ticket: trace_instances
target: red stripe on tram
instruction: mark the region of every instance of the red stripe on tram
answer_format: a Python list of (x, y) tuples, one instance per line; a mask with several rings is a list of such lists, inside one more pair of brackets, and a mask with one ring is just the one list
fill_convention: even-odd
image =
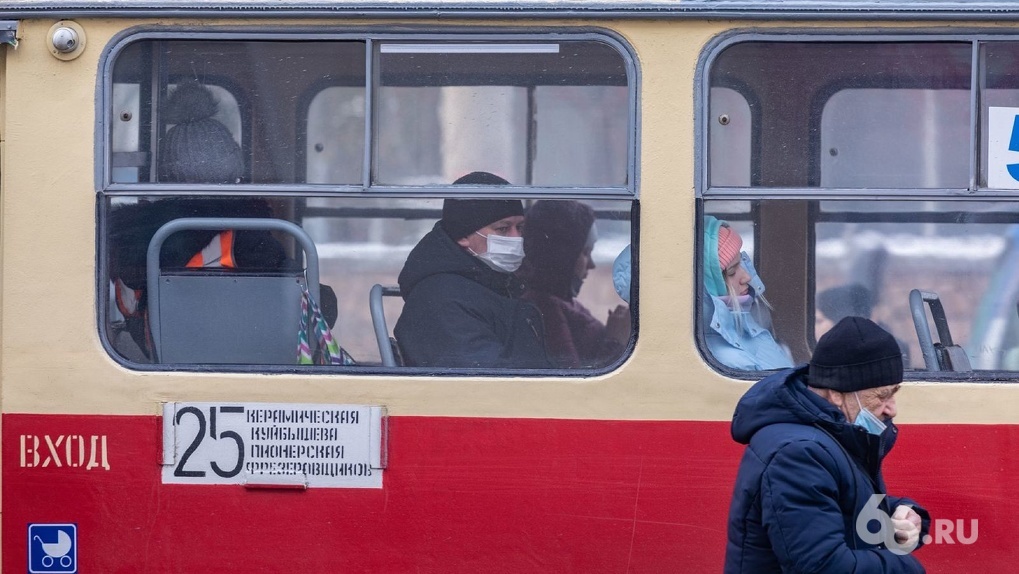
[[(157, 416), (3, 415), (3, 465), (2, 564), (5, 572), (26, 571), (28, 523), (76, 523), (80, 572), (512, 572), (719, 572), (723, 561), (728, 503), (742, 447), (730, 440), (727, 422), (610, 421), (423, 417), (390, 417), (389, 465), (381, 489), (246, 489), (241, 486), (163, 485), (160, 479), (160, 420)], [(979, 521), (978, 539), (971, 544), (942, 540), (918, 551), (929, 572), (992, 572), (1019, 561), (1019, 546), (1012, 540), (1019, 529), (1019, 503), (1014, 491), (1019, 478), (1019, 425), (902, 425), (899, 443), (885, 465), (890, 491), (915, 498), (937, 518), (958, 521)], [(77, 466), (77, 453), (57, 464), (42, 465), (43, 457), (52, 455), (43, 439), (38, 464), (22, 449), (22, 437), (70, 436), (106, 438), (109, 468)]]

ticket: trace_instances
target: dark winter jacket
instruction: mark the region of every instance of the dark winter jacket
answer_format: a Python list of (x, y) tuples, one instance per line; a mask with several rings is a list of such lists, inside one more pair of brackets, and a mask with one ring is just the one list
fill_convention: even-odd
[[(925, 571), (914, 554), (897, 554), (879, 544), (866, 543), (857, 533), (856, 522), (872, 494), (886, 494), (880, 468), (882, 459), (893, 446), (897, 431), (892, 422), (879, 438), (850, 423), (838, 409), (806, 387), (807, 367), (777, 372), (754, 385), (741, 399), (734, 414), (731, 430), (734, 440), (747, 445), (739, 468), (729, 514), (725, 573), (921, 573)], [(920, 539), (928, 532), (929, 518), (927, 512), (908, 499), (886, 496), (878, 507), (889, 516), (899, 504), (912, 506), (924, 521)]]
[(534, 303), (540, 311), (545, 329), (546, 347), (550, 359), (556, 367), (571, 368), (604, 366), (619, 358), (624, 350), (623, 346), (610, 337), (605, 325), (596, 319), (585, 306), (575, 299), (578, 280), (576, 266), (590, 239), (595, 220), (593, 208), (574, 200), (540, 200), (530, 207), (526, 214), (525, 259), (518, 274), (527, 286), (523, 298)]
[(535, 304), (540, 311), (546, 334), (546, 346), (550, 360), (558, 367), (569, 368), (594, 368), (606, 366), (621, 356), (624, 349), (622, 345), (609, 337), (605, 325), (596, 319), (584, 305), (572, 298), (564, 298), (529, 288), (524, 295), (524, 299)]
[(407, 366), (489, 368), (551, 368), (544, 350), (542, 323), (536, 307), (519, 299), (523, 287), (512, 274), (497, 272), (456, 244), (437, 224), (411, 252), (398, 279), (405, 304), (394, 333)]

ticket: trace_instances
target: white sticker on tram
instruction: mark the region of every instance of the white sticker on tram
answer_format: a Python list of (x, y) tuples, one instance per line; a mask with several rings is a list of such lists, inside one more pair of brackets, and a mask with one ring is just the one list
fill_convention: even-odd
[(988, 107), (988, 187), (995, 189), (1019, 189), (1019, 107)]
[(386, 410), (380, 406), (264, 403), (164, 403), (163, 408), (163, 483), (206, 485), (238, 484), (253, 488), (298, 488), (321, 487), (344, 488), (382, 488), (382, 470), (386, 464), (385, 448)]

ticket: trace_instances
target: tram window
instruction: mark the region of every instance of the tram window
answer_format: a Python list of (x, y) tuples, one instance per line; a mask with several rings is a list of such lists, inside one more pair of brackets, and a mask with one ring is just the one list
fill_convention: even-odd
[[(305, 154), (303, 149), (298, 153), (298, 132), (306, 131), (307, 125), (296, 126), (293, 119), (309, 104), (304, 98), (326, 84), (356, 87), (363, 93), (365, 83), (364, 42), (309, 42), (198, 40), (145, 40), (130, 44), (114, 62), (113, 73), (115, 82), (130, 80), (140, 86), (139, 143), (141, 150), (158, 166), (163, 136), (173, 123), (164, 104), (180, 81), (195, 81), (213, 89), (217, 102), (215, 119), (227, 127), (248, 156), (240, 183), (297, 183), (305, 178), (304, 169), (298, 170), (295, 159)], [(332, 137), (358, 142), (364, 139), (364, 124), (351, 127), (349, 123), (341, 126), (345, 131)], [(147, 164), (140, 167), (140, 181), (159, 183), (158, 170)], [(154, 82), (153, 78), (167, 78), (166, 83)], [(299, 136), (315, 146), (304, 132)], [(319, 127), (329, 128), (331, 121)]]
[[(751, 254), (771, 308), (752, 310), (766, 316), (773, 339), (788, 350), (794, 363), (806, 360), (815, 341), (840, 318), (850, 315), (867, 316), (891, 332), (901, 345), (907, 371), (933, 371), (926, 362), (909, 302), (913, 288), (937, 294), (944, 309), (953, 344), (960, 346), (973, 370), (1019, 371), (1019, 272), (1019, 220), (1012, 206), (990, 202), (818, 201), (813, 216), (787, 200), (762, 200), (755, 212), (765, 214), (754, 221), (750, 211), (738, 212), (724, 207), (725, 202), (705, 201), (705, 212), (728, 221), (743, 240), (743, 249)], [(797, 250), (791, 242), (782, 245), (754, 244), (754, 237), (765, 227), (810, 228), (813, 242)], [(704, 336), (706, 354), (726, 367), (754, 371), (743, 363), (726, 363), (731, 354), (712, 342), (713, 331)], [(712, 329), (710, 314), (716, 309), (705, 302), (702, 306), (701, 329)], [(799, 290), (809, 283), (808, 306), (798, 305)], [(939, 334), (927, 308), (932, 340), (939, 343)], [(797, 345), (806, 339), (805, 352)]]
[[(131, 127), (138, 142), (136, 157), (147, 162), (124, 174), (121, 126), (114, 126), (110, 182), (160, 182), (151, 162), (159, 163), (160, 141), (173, 122), (164, 109), (174, 84), (185, 80), (224, 87), (236, 96), (237, 111), (224, 100), (216, 117), (235, 134), (247, 130), (239, 140), (247, 156), (243, 184), (310, 183), (344, 187), (448, 185), (462, 174), (477, 170), (502, 174), (516, 185), (599, 189), (632, 195), (634, 100), (630, 66), (619, 49), (604, 41), (585, 40), (470, 42), (391, 40), (377, 42), (372, 102), (366, 102), (368, 79), (364, 41), (303, 41), (143, 40), (125, 47), (113, 65), (114, 83), (134, 85), (139, 97), (138, 113), (122, 114), (138, 120)], [(228, 121), (219, 116), (227, 112), (234, 116)]]
[[(1011, 206), (982, 202), (949, 203), (932, 201), (921, 205), (909, 202), (861, 202), (822, 202), (820, 220), (816, 225), (815, 266), (815, 298), (818, 322), (814, 337), (819, 337), (830, 324), (844, 314), (868, 314), (892, 333), (908, 353), (908, 369), (927, 370), (909, 305), (910, 290), (919, 289), (937, 294), (944, 308), (953, 342), (963, 348), (973, 369), (1019, 371), (1019, 316), (1015, 310), (1019, 295), (1019, 276), (1015, 272), (1019, 248), (1019, 220)], [(822, 295), (834, 288), (837, 297), (826, 300)], [(935, 342), (939, 341), (935, 330), (932, 335)]]
[[(939, 161), (953, 154), (954, 122), (959, 115), (967, 119), (971, 72), (971, 46), (963, 42), (912, 42), (890, 43), (846, 42), (744, 42), (727, 47), (718, 54), (710, 73), (711, 87), (738, 90), (751, 104), (756, 126), (751, 186), (760, 187), (824, 187), (823, 162), (835, 163), (853, 177), (836, 178), (847, 187), (916, 188), (946, 187), (968, 183), (968, 161), (941, 165)], [(896, 154), (888, 156), (920, 166), (938, 166), (940, 177), (934, 178), (921, 168), (900, 170), (872, 161), (883, 143)], [(723, 92), (712, 91), (708, 117), (715, 118), (728, 110)], [(711, 157), (738, 154), (738, 142), (712, 142)], [(729, 184), (710, 175), (712, 187)], [(830, 129), (824, 132), (821, 116), (827, 115)], [(849, 89), (858, 96), (832, 97)], [(875, 126), (884, 126), (885, 137), (869, 128)], [(952, 90), (951, 96), (932, 93)], [(959, 129), (968, 130), (968, 120)], [(944, 118), (933, 115), (948, 111)], [(896, 111), (908, 115), (895, 117)]]
[[(1019, 54), (1019, 43), (968, 38), (887, 42), (849, 38), (763, 41), (757, 37), (720, 47), (708, 71), (707, 120), (701, 145), (707, 146), (708, 176), (701, 182), (704, 219), (698, 223), (702, 245), (707, 245), (719, 219), (725, 219), (751, 256), (745, 265), (766, 289), (767, 305), (747, 306), (757, 300), (754, 287), (733, 297), (719, 287), (709, 293), (707, 263), (719, 256), (706, 247), (699, 255), (701, 279), (699, 341), (708, 361), (727, 372), (745, 374), (764, 367), (738, 361), (719, 342), (717, 313), (735, 308), (752, 328), (766, 331), (794, 364), (807, 360), (818, 338), (845, 315), (865, 315), (887, 328), (901, 344), (908, 370), (920, 372), (916, 377), (955, 380), (972, 370), (1019, 372), (1019, 275), (1019, 222), (1013, 190), (1019, 188), (1019, 176), (1014, 175), (1016, 127), (1019, 123), (1019, 85), (1013, 63)], [(732, 113), (736, 92), (749, 105), (749, 136), (724, 137), (718, 118)], [(749, 183), (727, 170), (728, 156), (738, 156), (750, 140)], [(936, 295), (943, 309), (947, 333), (939, 333), (934, 307), (910, 299), (914, 289)], [(728, 344), (750, 346), (745, 335), (727, 337)]]
[[(113, 87), (113, 96), (114, 122), (111, 130), (112, 180), (117, 183), (138, 183), (140, 176), (140, 170), (146, 163), (146, 154), (140, 152), (140, 86), (136, 84), (116, 83)], [(240, 146), (242, 138), (242, 129), (239, 105), (235, 97), (225, 88), (214, 85), (206, 85), (215, 105), (215, 113), (210, 117), (225, 126), (236, 143)], [(177, 90), (178, 84), (167, 84), (167, 96)], [(174, 124), (167, 124), (164, 130), (169, 131)]]
[[(630, 342), (632, 318), (613, 286), (612, 261), (635, 238), (630, 219), (634, 211), (635, 101), (632, 63), (612, 41), (586, 33), (576, 38), (482, 41), (475, 33), (466, 41), (387, 37), (368, 55), (366, 39), (262, 40), (196, 37), (129, 40), (112, 52), (106, 186), (100, 196), (103, 225), (103, 279), (111, 288), (103, 307), (105, 337), (113, 353), (135, 367), (293, 370), (297, 360), (297, 330), (247, 324), (262, 313), (230, 311), (234, 289), (250, 308), (300, 310), (291, 300), (318, 296), (331, 335), (345, 353), (336, 362), (359, 372), (379, 370), (389, 344), (378, 337), (367, 300), (373, 285), (396, 285), (411, 250), (435, 227), (446, 199), (496, 195), (524, 206), (569, 195), (562, 205), (593, 217), (592, 226), (563, 241), (583, 252), (567, 271), (585, 277), (581, 292), (563, 292), (592, 311), (591, 323), (603, 324), (613, 310), (613, 342), (569, 363), (538, 343), (541, 362), (404, 362), (410, 375), (436, 368), (471, 368), (473, 373), (534, 370), (589, 374), (620, 363)], [(204, 305), (208, 329), (247, 335), (251, 330), (264, 334), (234, 353), (215, 336), (206, 344), (175, 335), (167, 320)], [(164, 239), (159, 263), (150, 269), (145, 257), (158, 228), (171, 220), (234, 217), (229, 229), (184, 229)], [(195, 169), (217, 164), (240, 165), (238, 177), (176, 177), (166, 169), (186, 149)], [(183, 95), (216, 103), (202, 130), (175, 112)], [(465, 173), (489, 170), (510, 184), (505, 190), (494, 185), (450, 187)], [(404, 313), (401, 297), (385, 297), (383, 307), (389, 334)], [(319, 282), (313, 281), (308, 246), (317, 254)], [(271, 221), (266, 228), (246, 229), (252, 217)], [(541, 336), (546, 316), (538, 315), (530, 330)], [(172, 279), (150, 285), (153, 270)], [(302, 282), (310, 290), (321, 283), (321, 293), (302, 294)], [(169, 146), (170, 135), (189, 144)], [(311, 340), (310, 351), (329, 347)], [(126, 153), (137, 162), (126, 166)]]
[[(311, 199), (306, 200), (270, 198), (184, 198), (156, 200), (121, 196), (107, 202), (109, 225), (110, 294), (107, 333), (116, 353), (135, 363), (149, 363), (153, 358), (152, 336), (146, 330), (146, 284), (144, 256), (149, 241), (158, 226), (178, 216), (244, 216), (293, 217), (313, 240), (318, 258), (320, 283), (336, 294), (337, 318), (330, 332), (337, 342), (361, 366), (379, 366), (380, 352), (368, 303), (368, 294), (374, 284), (395, 285), (410, 251), (433, 228), (442, 211), (442, 199)], [(593, 210), (598, 237), (590, 256), (594, 267), (585, 270), (586, 277), (576, 299), (603, 322), (606, 313), (622, 303), (613, 286), (612, 262), (631, 240), (630, 205), (625, 201), (597, 200), (586, 202)], [(302, 262), (300, 246), (284, 234), (274, 233), (272, 239), (236, 236), (234, 256), (236, 271), (247, 275), (283, 272)], [(190, 256), (182, 251), (189, 245), (203, 244), (215, 234), (210, 232), (199, 238), (185, 238), (164, 244), (164, 264), (174, 270), (170, 259), (177, 256), (177, 273), (189, 271), (179, 268)], [(272, 264), (264, 255), (241, 251), (259, 245), (258, 241), (270, 241), (281, 248), (282, 259)], [(390, 333), (402, 313), (403, 301), (398, 297), (387, 297), (383, 306)], [(627, 345), (621, 344), (597, 362), (577, 365), (588, 370), (616, 362)], [(296, 361), (297, 331), (292, 329), (293, 349)], [(227, 323), (237, 318), (223, 317)], [(223, 276), (223, 270), (211, 272)]]

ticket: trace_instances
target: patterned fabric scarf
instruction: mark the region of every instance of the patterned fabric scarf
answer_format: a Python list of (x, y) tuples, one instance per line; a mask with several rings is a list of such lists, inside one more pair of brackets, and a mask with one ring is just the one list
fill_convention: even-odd
[[(302, 312), (298, 337), (297, 360), (298, 364), (341, 365), (347, 366), (356, 364), (352, 357), (336, 343), (316, 301), (312, 297), (306, 286), (302, 286), (303, 294), (301, 302)], [(309, 333), (314, 334), (317, 345), (316, 353), (312, 353), (310, 345)]]

